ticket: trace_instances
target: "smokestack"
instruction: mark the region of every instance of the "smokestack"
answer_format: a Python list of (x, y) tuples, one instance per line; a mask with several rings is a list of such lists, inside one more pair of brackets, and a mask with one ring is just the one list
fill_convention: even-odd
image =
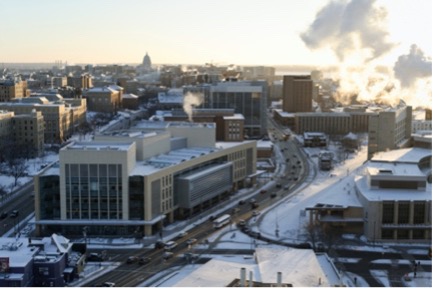
[(241, 268), (240, 275), (240, 287), (246, 287), (246, 268)]
[(250, 271), (249, 274), (249, 287), (253, 287), (253, 271)]
[(282, 272), (277, 272), (277, 287), (282, 287)]

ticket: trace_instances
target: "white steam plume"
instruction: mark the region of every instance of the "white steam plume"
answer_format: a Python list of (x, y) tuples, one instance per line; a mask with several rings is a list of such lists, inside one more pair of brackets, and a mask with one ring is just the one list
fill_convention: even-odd
[(183, 108), (185, 112), (188, 116), (190, 122), (192, 122), (192, 121), (193, 109), (192, 111), (193, 106), (196, 107), (202, 104), (204, 100), (204, 98), (203, 94), (195, 94), (188, 92), (188, 93), (184, 95), (183, 106)]
[(355, 54), (358, 49), (360, 56), (365, 62), (379, 57), (390, 51), (396, 45), (388, 40), (389, 33), (385, 30), (387, 14), (385, 8), (374, 6), (375, 0), (352, 0), (350, 1), (332, 1), (317, 13), (316, 18), (307, 31), (302, 33), (300, 36), (307, 46), (314, 49), (328, 47), (334, 51), (340, 61), (344, 61), (350, 54)]
[(391, 51), (395, 44), (389, 40), (389, 32), (384, 28), (388, 27), (386, 9), (375, 5), (376, 0), (337, 0), (329, 3), (317, 13), (316, 18), (307, 30), (299, 36), (310, 49), (333, 49), (339, 61), (337, 75), (331, 76), (338, 81), (338, 86), (333, 95), (335, 99), (343, 104), (349, 104), (355, 102), (371, 102), (387, 104), (394, 106), (402, 100), (414, 107), (431, 107), (431, 67), (432, 63), (416, 45), (412, 45), (409, 54), (400, 56), (394, 67), (393, 66), (380, 70), (378, 63), (379, 58)]
[(402, 87), (409, 87), (413, 86), (418, 79), (430, 77), (432, 74), (432, 60), (424, 56), (423, 51), (415, 44), (413, 44), (408, 55), (401, 55), (395, 64), (394, 69), (395, 75), (397, 79), (401, 82)]

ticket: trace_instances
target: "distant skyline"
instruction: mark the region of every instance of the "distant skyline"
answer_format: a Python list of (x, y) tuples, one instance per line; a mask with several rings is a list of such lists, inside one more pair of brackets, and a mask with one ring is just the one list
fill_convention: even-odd
[[(146, 52), (150, 55), (153, 64), (202, 64), (211, 62), (218, 65), (236, 64), (241, 65), (333, 65), (338, 62), (337, 55), (327, 48), (309, 49), (299, 36), (316, 20), (317, 12), (331, 2), (343, 3), (351, 1), (303, 0), (275, 0), (265, 1), (241, 0), (235, 1), (161, 0), (79, 0), (71, 1), (37, 0), (8, 1), (0, 0), (0, 17), (2, 24), (0, 46), (0, 63), (54, 63), (57, 59), (70, 64), (127, 63), (140, 63)], [(412, 44), (418, 45), (427, 56), (432, 56), (432, 18), (431, 0), (378, 0), (374, 5), (386, 7), (386, 29), (390, 41), (396, 46), (380, 60), (381, 64), (393, 64), (400, 55), (407, 53)]]

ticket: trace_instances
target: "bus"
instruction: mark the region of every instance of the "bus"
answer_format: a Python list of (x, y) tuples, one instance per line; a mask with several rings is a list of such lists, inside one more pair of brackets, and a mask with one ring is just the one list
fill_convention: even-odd
[(225, 214), (220, 217), (214, 220), (213, 223), (214, 228), (216, 229), (220, 228), (225, 225), (229, 223), (230, 221), (231, 216), (229, 214)]

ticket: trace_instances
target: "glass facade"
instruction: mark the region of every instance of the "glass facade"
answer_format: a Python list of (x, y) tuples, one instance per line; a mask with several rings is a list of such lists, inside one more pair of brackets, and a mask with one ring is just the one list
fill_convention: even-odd
[(122, 219), (122, 172), (120, 164), (65, 164), (66, 192), (66, 207), (67, 219)]

